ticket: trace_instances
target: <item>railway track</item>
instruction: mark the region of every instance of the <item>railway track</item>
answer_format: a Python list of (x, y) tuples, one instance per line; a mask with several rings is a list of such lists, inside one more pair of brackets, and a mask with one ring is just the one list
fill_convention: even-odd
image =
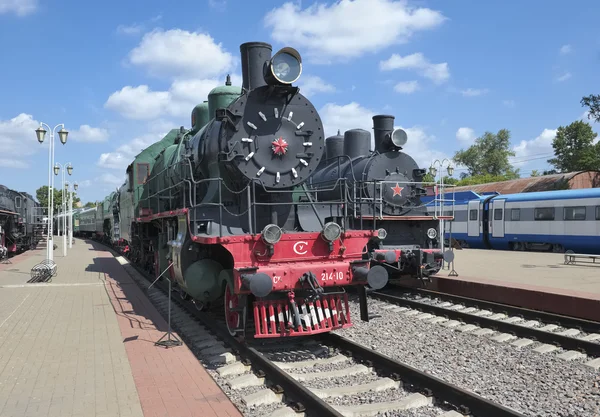
[[(231, 336), (221, 320), (196, 309), (191, 302), (182, 300), (172, 292), (172, 325), (204, 364), (224, 390), (246, 416), (276, 417), (291, 416), (442, 416), (447, 417), (467, 415), (480, 416), (524, 416), (515, 411), (406, 365), (336, 334), (331, 333), (308, 339), (296, 340), (249, 340), (245, 343)], [(168, 284), (162, 280), (155, 284), (161, 291), (149, 289), (151, 278), (142, 270), (120, 257), (119, 261), (165, 318), (168, 313)]]
[(371, 297), (390, 303), (390, 307), (393, 311), (407, 315), (419, 315), (418, 318), (449, 327), (463, 326), (459, 330), (483, 336), (488, 335), (500, 342), (510, 342), (514, 347), (521, 348), (531, 345), (536, 341), (543, 344), (533, 350), (539, 353), (547, 353), (555, 351), (562, 347), (565, 351), (558, 356), (566, 360), (580, 359), (587, 355), (592, 358), (585, 364), (596, 369), (600, 368), (600, 323), (587, 320), (480, 300), (426, 290), (397, 287), (384, 291), (376, 291), (368, 293)]

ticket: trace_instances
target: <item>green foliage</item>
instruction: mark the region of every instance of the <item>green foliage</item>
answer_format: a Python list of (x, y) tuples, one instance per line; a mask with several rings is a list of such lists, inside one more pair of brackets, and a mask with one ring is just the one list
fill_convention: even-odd
[(461, 174), (462, 179), (469, 177), (473, 177), (490, 176), (497, 177), (501, 176), (506, 179), (512, 179), (519, 178), (518, 170), (515, 170), (509, 162), (508, 158), (516, 155), (510, 148), (510, 131), (506, 129), (502, 129), (496, 134), (489, 132), (485, 132), (481, 137), (477, 138), (474, 144), (465, 150), (462, 149), (456, 152), (453, 159), (456, 163), (467, 167), (468, 173)]
[(486, 174), (484, 175), (480, 175), (468, 176), (458, 181), (456, 185), (459, 186), (464, 186), (481, 184), (488, 183), (505, 181), (515, 179), (515, 176), (511, 174), (507, 175), (496, 175)]
[[(36, 197), (41, 206), (41, 207), (48, 208), (48, 186), (44, 185), (36, 190)], [(61, 205), (62, 201), (62, 190), (58, 189), (55, 186), (54, 191), (54, 201), (53, 208), (55, 213)], [(73, 198), (73, 204), (74, 204), (80, 201), (80, 198), (75, 194)]]
[(592, 143), (597, 136), (589, 123), (578, 120), (565, 127), (561, 126), (558, 128), (556, 136), (552, 144), (555, 153), (555, 157), (547, 161), (555, 167), (558, 172), (567, 172), (589, 170), (596, 170), (600, 169), (600, 144)]
[(88, 202), (82, 207), (87, 208), (92, 208), (96, 206), (96, 203), (94, 202)]
[(530, 176), (531, 177), (539, 177), (541, 175), (538, 170), (532, 170)]
[[(435, 179), (434, 178), (431, 174), (432, 173), (428, 173), (424, 176), (422, 181), (428, 183), (432, 183), (437, 182), (435, 183), (440, 183), (440, 181)], [(445, 176), (443, 180), (446, 185), (452, 184), (456, 184), (459, 180), (456, 178), (448, 176)]]
[(600, 95), (590, 95), (582, 98), (581, 103), (583, 107), (589, 107), (588, 119), (594, 119), (596, 122), (600, 122)]

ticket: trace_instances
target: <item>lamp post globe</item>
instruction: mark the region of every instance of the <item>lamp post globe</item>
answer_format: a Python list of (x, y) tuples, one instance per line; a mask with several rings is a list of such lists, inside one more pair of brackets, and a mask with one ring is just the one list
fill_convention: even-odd
[(59, 132), (58, 131), (60, 141), (63, 145), (66, 144), (68, 135), (69, 132), (63, 127)]
[(55, 165), (54, 168), (54, 174), (57, 176), (59, 174), (60, 168), (58, 165)]
[(67, 169), (67, 171), (68, 175), (72, 175), (73, 169), (73, 167), (69, 164), (66, 169)]
[(73, 185), (75, 192), (78, 188), (78, 183), (74, 183), (74, 185)]
[(434, 178), (437, 176), (437, 168), (432, 165), (433, 166), (430, 166), (429, 170), (431, 174)]
[(451, 165), (449, 165), (447, 169), (448, 171), (449, 176), (452, 176), (454, 171), (454, 167)]
[(37, 138), (40, 144), (43, 143), (45, 136), (45, 135), (47, 131), (41, 126), (39, 128), (35, 130)]

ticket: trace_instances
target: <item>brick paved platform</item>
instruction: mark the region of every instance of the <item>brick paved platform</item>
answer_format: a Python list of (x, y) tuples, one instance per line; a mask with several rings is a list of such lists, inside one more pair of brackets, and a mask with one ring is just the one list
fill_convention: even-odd
[(99, 245), (76, 239), (66, 258), (62, 258), (62, 248), (54, 251), (59, 273), (48, 283), (27, 283), (31, 267), (45, 258), (45, 247), (24, 254), (0, 266), (0, 417), (58, 416), (63, 417), (221, 416), (242, 416), (185, 345), (169, 349), (153, 346), (166, 330), (166, 324), (116, 259)]
[(455, 277), (448, 276), (450, 270), (444, 269), (437, 274), (428, 288), (439, 291), (497, 302), (515, 305), (598, 321), (600, 321), (600, 265), (564, 265), (564, 254), (556, 253), (516, 252), (471, 249), (455, 250), (455, 269), (459, 276)]

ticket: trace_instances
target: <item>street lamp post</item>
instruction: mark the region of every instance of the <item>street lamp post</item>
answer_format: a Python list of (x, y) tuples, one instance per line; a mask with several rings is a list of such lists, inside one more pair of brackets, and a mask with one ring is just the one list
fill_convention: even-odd
[(69, 193), (69, 228), (68, 226), (69, 232), (69, 248), (72, 248), (73, 236), (73, 203), (74, 195), (78, 187), (78, 183), (74, 183), (73, 186), (73, 191)]
[(48, 217), (47, 252), (47, 259), (53, 261), (53, 241), (52, 237), (53, 233), (53, 216), (54, 192), (53, 188), (54, 182), (54, 177), (52, 176), (52, 172), (54, 165), (54, 144), (55, 132), (58, 127), (62, 127), (58, 133), (60, 141), (63, 145), (67, 143), (68, 131), (64, 128), (64, 124), (58, 124), (52, 129), (45, 123), (41, 122), (39, 128), (35, 130), (38, 142), (42, 144), (47, 132), (44, 128), (45, 125), (50, 132), (49, 158), (48, 191)]
[[(439, 189), (440, 199), (441, 205), (439, 222), (440, 232), (439, 234), (440, 238), (440, 249), (444, 252), (444, 238), (445, 230), (444, 217), (444, 207), (445, 201), (444, 192), (444, 175), (443, 173), (444, 163), (447, 163), (447, 172), (450, 177), (453, 175), (454, 169), (452, 165), (451, 161), (445, 158), (441, 162), (438, 160), (433, 161), (429, 169), (431, 174), (434, 178), (434, 183), (436, 183), (436, 177), (438, 173), (440, 174), (440, 185)], [(437, 205), (436, 203), (435, 208), (436, 216), (437, 214)], [(436, 165), (440, 167), (439, 172), (436, 167)]]
[(61, 197), (62, 201), (61, 204), (62, 218), (59, 218), (59, 225), (62, 219), (63, 255), (65, 258), (67, 255), (67, 235), (66, 228), (67, 224), (66, 211), (67, 200), (65, 196), (65, 192), (67, 191), (68, 184), (65, 178), (67, 172), (70, 177), (73, 171), (73, 168), (70, 162), (65, 164), (56, 163), (54, 167), (54, 172), (57, 177), (62, 168), (61, 176), (62, 178), (62, 188)]

